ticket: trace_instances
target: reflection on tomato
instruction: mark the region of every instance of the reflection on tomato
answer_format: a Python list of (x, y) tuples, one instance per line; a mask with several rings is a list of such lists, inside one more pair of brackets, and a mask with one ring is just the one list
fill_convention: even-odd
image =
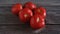
[(46, 18), (46, 9), (42, 7), (38, 7), (40, 8), (36, 8), (34, 11), (34, 14), (38, 14), (42, 16), (44, 18)]
[(43, 17), (37, 14), (36, 14), (31, 18), (30, 22), (30, 26), (34, 29), (39, 29), (44, 27), (45, 25), (44, 18), (41, 18)]
[(19, 17), (22, 22), (25, 22), (30, 20), (31, 16), (33, 16), (33, 15), (32, 11), (28, 8), (26, 8), (22, 9), (19, 13)]

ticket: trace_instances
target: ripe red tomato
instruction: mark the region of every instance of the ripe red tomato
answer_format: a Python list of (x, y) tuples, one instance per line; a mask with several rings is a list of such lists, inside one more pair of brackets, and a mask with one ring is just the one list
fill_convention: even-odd
[(19, 13), (19, 17), (22, 22), (25, 22), (30, 20), (31, 16), (33, 16), (33, 15), (32, 11), (28, 8), (26, 8), (22, 9)]
[(27, 2), (24, 6), (25, 7), (32, 9), (36, 8), (36, 5), (31, 2)]
[(12, 6), (12, 10), (11, 10), (13, 14), (17, 14), (16, 15), (18, 14), (21, 9), (22, 11), (22, 5), (18, 3)]
[(44, 27), (45, 25), (44, 18), (41, 18), (43, 17), (38, 14), (36, 14), (31, 18), (30, 22), (30, 26), (34, 29), (39, 29)]
[(44, 18), (46, 18), (46, 9), (42, 7), (38, 7), (40, 8), (36, 8), (34, 11), (34, 14), (39, 14)]

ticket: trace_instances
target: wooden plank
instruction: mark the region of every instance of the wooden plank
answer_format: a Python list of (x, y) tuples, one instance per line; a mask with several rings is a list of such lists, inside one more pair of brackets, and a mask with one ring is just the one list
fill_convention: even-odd
[[(60, 5), (60, 0), (0, 0), (0, 6), (7, 6), (9, 4), (22, 3), (23, 4), (26, 2), (30, 1), (36, 4), (43, 5)], [(11, 5), (9, 5), (9, 6), (10, 6)]]
[[(15, 25), (10, 26), (12, 25), (2, 25), (4, 26), (0, 26), (0, 33), (3, 34), (60, 34), (60, 25), (46, 25), (46, 27), (44, 29), (40, 30), (34, 30), (29, 27), (28, 27), (24, 25), (19, 25), (21, 26)], [(22, 26), (24, 27), (21, 27)]]
[[(18, 16), (13, 15), (11, 12), (11, 6), (0, 6), (0, 24), (22, 24), (18, 17)], [(58, 6), (59, 5), (55, 6), (42, 6), (45, 7), (47, 11), (47, 15), (46, 22), (48, 24), (60, 24), (60, 5)]]

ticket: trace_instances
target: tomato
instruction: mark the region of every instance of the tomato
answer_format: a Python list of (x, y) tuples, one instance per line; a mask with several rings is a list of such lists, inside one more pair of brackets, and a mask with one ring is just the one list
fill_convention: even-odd
[(18, 14), (21, 9), (22, 11), (22, 5), (18, 3), (13, 5), (11, 11), (13, 12), (11, 13), (17, 15)]
[(32, 17), (30, 21), (30, 26), (34, 29), (39, 29), (44, 27), (45, 25), (44, 18), (41, 18), (43, 17), (38, 14), (36, 14), (33, 16)]
[(19, 13), (19, 17), (22, 22), (25, 22), (30, 20), (31, 16), (33, 16), (33, 15), (32, 11), (28, 8), (26, 8), (22, 9)]
[(36, 5), (35, 4), (31, 2), (27, 2), (24, 6), (25, 7), (32, 9), (36, 8)]
[(42, 7), (41, 7), (34, 9), (34, 14), (39, 14), (44, 18), (46, 18), (46, 9)]

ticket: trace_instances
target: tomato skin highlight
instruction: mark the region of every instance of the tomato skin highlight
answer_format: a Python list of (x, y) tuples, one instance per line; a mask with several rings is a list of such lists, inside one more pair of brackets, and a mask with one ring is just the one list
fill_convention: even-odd
[(34, 11), (34, 14), (39, 14), (44, 18), (46, 18), (46, 9), (43, 7), (38, 7), (40, 8), (36, 8)]
[(30, 21), (30, 26), (34, 29), (39, 29), (45, 27), (44, 17), (43, 19), (42, 16), (41, 16), (37, 14), (36, 14), (33, 16), (32, 17)]
[(23, 9), (22, 4), (17, 3), (13, 5), (11, 10), (12, 12), (12, 14), (18, 15), (19, 11)]
[(28, 3), (25, 3), (24, 7), (26, 7), (33, 10), (35, 7), (36, 9), (36, 5), (35, 4), (31, 2), (26, 2)]
[(22, 9), (19, 13), (19, 18), (22, 22), (26, 23), (25, 22), (30, 20), (30, 19), (33, 15), (32, 11), (28, 8), (26, 8)]

